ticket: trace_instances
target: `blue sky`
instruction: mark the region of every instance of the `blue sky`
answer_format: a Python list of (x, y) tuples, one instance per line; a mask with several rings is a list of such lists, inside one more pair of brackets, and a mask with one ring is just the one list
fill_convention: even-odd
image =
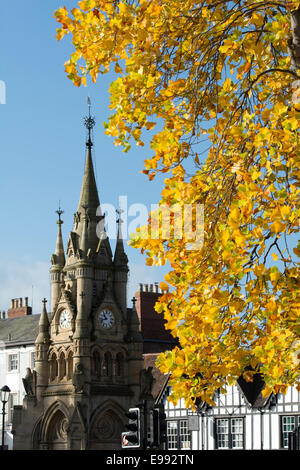
[[(99, 78), (96, 85), (89, 83), (87, 87), (78, 88), (73, 85), (64, 72), (64, 64), (73, 49), (68, 37), (58, 42), (55, 36), (57, 24), (53, 16), (55, 10), (64, 5), (69, 9), (76, 5), (77, 1), (16, 0), (13, 11), (9, 2), (0, 2), (0, 81), (5, 83), (6, 91), (5, 104), (0, 104), (0, 193), (1, 209), (0, 254), (0, 310), (8, 310), (11, 298), (28, 296), (33, 302), (34, 313), (40, 313), (42, 297), (50, 298), (49, 268), (51, 255), (55, 248), (57, 229), (56, 221), (59, 199), (63, 210), (63, 230), (65, 246), (69, 234), (73, 226), (73, 214), (77, 208), (83, 174), (86, 134), (82, 119), (87, 113), (87, 95), (91, 97), (93, 114), (97, 122), (94, 132), (94, 161), (100, 201), (118, 206), (118, 197), (123, 195), (127, 196), (128, 206), (137, 203), (143, 204), (150, 210), (151, 203), (158, 203), (163, 179), (150, 182), (140, 172), (143, 168), (143, 160), (149, 156), (146, 148), (135, 147), (127, 154), (122, 153), (121, 149), (114, 146), (112, 138), (105, 135), (102, 123), (109, 118), (109, 99), (108, 88), (113, 76), (109, 74)], [(167, 269), (146, 267), (145, 258), (135, 249), (127, 247), (126, 251), (130, 262), (130, 278), (128, 296), (129, 300), (138, 288), (138, 282), (148, 283), (162, 280)], [(111, 245), (113, 250), (115, 243), (112, 239)]]

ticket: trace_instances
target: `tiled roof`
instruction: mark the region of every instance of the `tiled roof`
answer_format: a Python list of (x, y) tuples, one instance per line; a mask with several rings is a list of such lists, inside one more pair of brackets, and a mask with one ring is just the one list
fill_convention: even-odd
[(31, 341), (34, 343), (38, 333), (38, 328), (39, 324), (40, 314), (33, 315), (29, 315), (12, 318), (0, 319), (0, 341), (4, 341), (6, 344), (19, 342), (22, 343), (23, 341), (27, 343)]
[(157, 358), (159, 354), (143, 354), (144, 362), (144, 368), (146, 369), (149, 367), (153, 367), (152, 372), (152, 374), (155, 380), (153, 384), (151, 392), (154, 399), (155, 401), (168, 380), (168, 374), (162, 374), (156, 366), (155, 368), (155, 363)]

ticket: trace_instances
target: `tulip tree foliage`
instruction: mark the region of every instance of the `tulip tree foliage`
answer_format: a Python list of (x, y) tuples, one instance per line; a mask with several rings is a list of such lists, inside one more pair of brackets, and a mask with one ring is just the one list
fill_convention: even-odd
[[(110, 70), (117, 78), (110, 84), (111, 114), (104, 131), (114, 138), (114, 143), (127, 152), (132, 144), (144, 146), (148, 133), (152, 140), (145, 148), (144, 172), (151, 180), (159, 173), (166, 173), (159, 205), (170, 208), (170, 233), (165, 235), (159, 224), (161, 215), (150, 214), (147, 227), (140, 227), (129, 242), (147, 255), (146, 265), (170, 263), (170, 270), (161, 286), (164, 292), (155, 308), (166, 320), (166, 326), (179, 341), (179, 347), (161, 354), (157, 363), (162, 372), (170, 374), (173, 402), (183, 396), (187, 405), (194, 407), (196, 398), (212, 404), (215, 391), (235, 383), (242, 374), (249, 382), (259, 370), (266, 384), (263, 394), (286, 392), (288, 386), (295, 385), (299, 388), (299, 290), (299, 268), (300, 244), (296, 242), (299, 231), (300, 160), (299, 155), (299, 84), (300, 76), (299, 1), (220, 0), (86, 0), (70, 11), (63, 7), (54, 13), (61, 27), (57, 30), (57, 39), (71, 33), (74, 49), (65, 65), (68, 76), (77, 87), (85, 83), (88, 75), (94, 82)], [(174, 208), (183, 208), (203, 206), (203, 244), (191, 249), (191, 235), (196, 232), (198, 221), (194, 208), (189, 215), (189, 230), (183, 228), (184, 218), (176, 218)], [(151, 236), (155, 220), (158, 237)]]

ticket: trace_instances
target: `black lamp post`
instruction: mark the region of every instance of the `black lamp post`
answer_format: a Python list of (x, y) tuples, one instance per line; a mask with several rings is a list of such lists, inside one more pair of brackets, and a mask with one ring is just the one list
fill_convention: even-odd
[(10, 391), (9, 387), (6, 385), (4, 385), (1, 389), (1, 401), (3, 406), (2, 407), (2, 445), (0, 449), (1, 450), (7, 450), (7, 446), (4, 446), (4, 438), (5, 418), (5, 406), (9, 399)]

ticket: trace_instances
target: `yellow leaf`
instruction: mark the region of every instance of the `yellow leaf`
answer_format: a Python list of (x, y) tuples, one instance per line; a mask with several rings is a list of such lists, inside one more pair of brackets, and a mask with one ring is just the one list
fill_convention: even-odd
[(224, 82), (223, 86), (223, 90), (226, 92), (230, 91), (231, 87), (231, 85), (232, 83), (230, 78), (227, 78)]
[(272, 256), (274, 261), (278, 260), (278, 255), (274, 253), (272, 253)]
[(155, 127), (156, 123), (157, 122), (147, 122), (146, 125), (147, 130), (151, 130)]
[(226, 245), (228, 240), (230, 236), (229, 231), (226, 229), (222, 231), (222, 243), (224, 247)]
[(166, 329), (172, 330), (176, 328), (178, 322), (177, 319), (173, 319), (169, 321), (168, 320), (166, 327)]
[(271, 230), (276, 233), (278, 233), (284, 230), (285, 227), (283, 223), (279, 221), (275, 221), (271, 226)]
[(299, 258), (300, 256), (300, 250), (296, 248), (294, 248), (293, 251)]
[(115, 66), (115, 70), (114, 68), (115, 73), (122, 73), (123, 72), (121, 67), (119, 66), (118, 61)]
[(159, 286), (162, 291), (168, 291), (169, 289), (169, 288), (168, 284), (164, 282), (160, 282)]
[(244, 69), (244, 73), (246, 73), (250, 70), (251, 66), (251, 62), (246, 62)]
[(265, 266), (262, 264), (261, 264), (257, 266), (253, 269), (254, 274), (258, 277), (264, 274), (265, 274), (266, 270)]

